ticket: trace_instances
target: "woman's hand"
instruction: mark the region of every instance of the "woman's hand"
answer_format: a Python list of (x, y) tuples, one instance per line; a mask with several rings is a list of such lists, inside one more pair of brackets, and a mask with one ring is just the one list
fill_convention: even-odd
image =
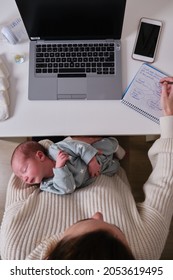
[(162, 107), (163, 113), (165, 116), (169, 116), (173, 115), (173, 77), (167, 77), (160, 80), (161, 85), (162, 83), (161, 101), (161, 105)]
[(91, 159), (91, 160), (88, 165), (88, 171), (91, 177), (99, 176), (100, 175), (100, 171), (101, 167), (97, 160), (95, 156)]

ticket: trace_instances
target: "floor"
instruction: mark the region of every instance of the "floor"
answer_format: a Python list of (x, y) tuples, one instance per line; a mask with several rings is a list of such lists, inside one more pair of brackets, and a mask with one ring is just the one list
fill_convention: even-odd
[[(145, 198), (144, 197), (142, 189), (142, 185), (144, 184), (148, 177), (151, 171), (151, 167), (150, 163), (148, 159), (147, 153), (153, 142), (151, 141), (146, 141), (146, 137), (144, 136), (120, 136), (122, 137), (118, 137), (118, 139), (121, 145), (125, 148), (127, 152), (127, 157), (123, 160), (122, 160), (121, 164), (124, 168), (126, 171), (129, 180), (131, 185), (133, 188), (132, 190), (136, 201), (141, 201)], [(166, 244), (165, 248), (160, 259), (173, 260), (173, 219), (172, 221), (170, 231)], [(141, 188), (138, 187), (141, 186)]]

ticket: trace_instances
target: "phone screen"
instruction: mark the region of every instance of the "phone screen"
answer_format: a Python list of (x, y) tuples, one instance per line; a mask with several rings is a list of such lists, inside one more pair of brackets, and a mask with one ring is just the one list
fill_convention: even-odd
[(151, 57), (151, 59), (154, 55), (155, 50), (157, 43), (158, 35), (159, 37), (160, 26), (144, 22), (141, 22), (140, 30), (139, 33), (136, 45), (134, 52), (134, 54), (141, 55), (147, 57)]

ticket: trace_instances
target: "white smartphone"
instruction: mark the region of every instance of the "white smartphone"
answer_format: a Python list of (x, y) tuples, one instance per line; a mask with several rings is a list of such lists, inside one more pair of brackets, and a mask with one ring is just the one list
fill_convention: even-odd
[(157, 48), (162, 27), (162, 22), (158, 20), (155, 20), (147, 18), (141, 18), (138, 28), (135, 42), (134, 47), (132, 54), (132, 58), (135, 59), (151, 63), (154, 62), (155, 57)]

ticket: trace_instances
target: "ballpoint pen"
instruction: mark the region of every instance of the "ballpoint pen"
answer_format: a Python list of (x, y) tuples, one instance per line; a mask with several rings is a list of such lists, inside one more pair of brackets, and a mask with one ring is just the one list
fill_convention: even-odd
[(170, 81), (164, 81), (159, 83), (163, 84), (165, 82), (168, 84), (173, 84), (173, 80), (172, 82)]

